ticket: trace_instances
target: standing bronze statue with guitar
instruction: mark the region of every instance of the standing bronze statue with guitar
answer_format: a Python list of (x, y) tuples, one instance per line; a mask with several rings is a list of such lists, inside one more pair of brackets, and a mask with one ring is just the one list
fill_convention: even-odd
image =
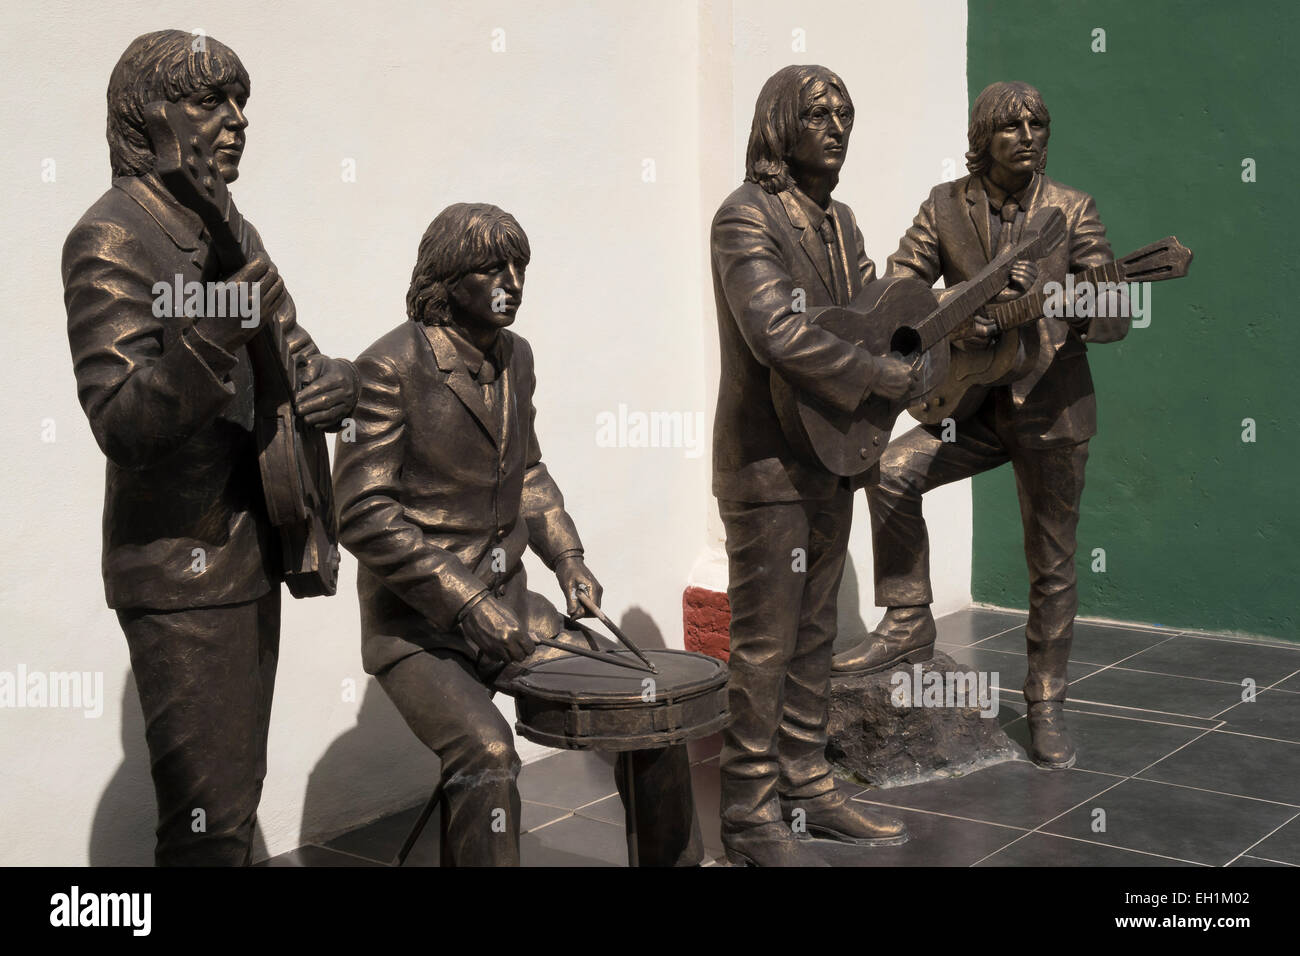
[[(249, 75), (233, 51), (210, 37), (160, 30), (130, 43), (113, 71), (108, 90), (108, 135), (113, 184), (74, 227), (64, 246), (62, 267), (70, 344), (80, 401), (107, 461), (102, 561), (106, 595), (126, 635), (143, 712), (158, 809), (156, 860), (159, 865), (243, 865), (250, 862), (256, 813), (266, 769), (266, 746), (279, 641), (281, 580), (296, 597), (333, 594), (339, 558), (323, 429), (336, 429), (355, 403), (358, 379), (350, 363), (322, 355), (296, 319), (294, 306), (256, 231), (241, 219), (224, 185), (236, 179), (245, 139)], [(237, 302), (253, 307), (247, 314), (226, 308)]]
[(813, 322), (810, 309), (848, 304), (876, 275), (850, 207), (830, 199), (846, 155), (854, 118), (852, 102), (841, 78), (822, 66), (790, 66), (768, 79), (758, 97), (747, 153), (745, 182), (723, 202), (711, 225), (711, 261), (720, 338), (721, 370), (713, 448), (713, 490), (726, 531), (731, 615), (729, 707), (733, 718), (721, 750), (722, 838), (729, 861), (757, 865), (827, 865), (802, 837), (818, 837), (861, 845), (892, 845), (908, 838), (902, 822), (846, 799), (837, 788), (825, 755), (832, 646), (836, 635), (836, 604), (851, 522), (851, 481), (804, 455), (786, 435), (772, 393), (779, 380), (833, 412), (850, 416), (872, 395), (901, 399), (914, 381), (907, 362), (875, 354)]
[[(1066, 670), (1077, 604), (1075, 564), (1076, 534), (1089, 440), (1096, 432), (1096, 401), (1084, 345), (1116, 341), (1126, 335), (1131, 321), (1126, 314), (1043, 318), (1040, 299), (1028, 294), (1083, 270), (1108, 280), (1172, 278), (1185, 272), (1189, 253), (1170, 238), (1156, 264), (1152, 247), (1116, 264), (1092, 198), (1044, 175), (1051, 118), (1038, 91), (1023, 83), (994, 83), (976, 97), (969, 126), (968, 177), (935, 186), (889, 262), (888, 276), (912, 277), (931, 285), (942, 276), (948, 286), (970, 279), (1022, 239), (1027, 227), (1055, 208), (1066, 216), (1067, 238), (1048, 253), (1011, 269), (1011, 286), (994, 303), (957, 333), (945, 382), (933, 383), (911, 410), (925, 423), (889, 444), (880, 461), (879, 481), (866, 485), (873, 522), (876, 602), (888, 609), (874, 633), (834, 659), (836, 673), (869, 673), (931, 658), (936, 637), (922, 496), (930, 489), (1012, 462), (1016, 476), (1030, 579), (1026, 697), (1033, 761), (1046, 768), (1071, 767), (1076, 756), (1061, 713), (1068, 686)], [(944, 441), (944, 421), (951, 418), (956, 430)]]

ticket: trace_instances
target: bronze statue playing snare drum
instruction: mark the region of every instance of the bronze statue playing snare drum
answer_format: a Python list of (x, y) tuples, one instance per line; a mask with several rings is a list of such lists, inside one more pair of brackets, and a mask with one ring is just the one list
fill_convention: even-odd
[[(528, 341), (509, 330), (521, 302), (531, 247), (515, 217), (490, 204), (452, 204), (434, 219), (421, 240), (407, 298), (408, 320), (381, 337), (356, 360), (362, 383), (355, 413), (356, 440), (337, 442), (334, 474), (342, 542), (358, 559), (363, 661), (418, 737), (441, 757), (442, 857), (443, 865), (518, 865), (520, 830), (519, 761), (509, 725), (491, 702), (495, 690), (543, 700), (558, 661), (575, 674), (593, 674), (601, 692), (635, 700), (649, 678), (652, 698), (675, 694), (665, 659), (658, 673), (629, 648), (607, 655), (619, 665), (590, 660), (541, 643), (553, 640), (590, 652), (596, 646), (577, 625), (579, 616), (599, 606), (603, 589), (586, 566), (579, 534), (542, 456), (534, 427), (534, 364)], [(685, 740), (726, 712), (717, 702), (705, 722), (683, 727), (680, 708), (667, 701), (663, 735), (614, 748), (592, 738), (616, 734), (607, 728), (559, 727), (555, 744), (635, 751), (616, 781), (625, 801), (636, 799), (628, 830), (636, 835), (635, 856), (645, 865), (695, 865), (702, 860), (702, 844), (693, 805)], [(568, 603), (568, 618), (529, 588), (522, 557), (529, 548), (554, 572)], [(706, 712), (727, 677), (714, 661), (701, 690)], [(554, 728), (541, 707), (521, 707), (521, 731), (535, 718), (540, 735)]]

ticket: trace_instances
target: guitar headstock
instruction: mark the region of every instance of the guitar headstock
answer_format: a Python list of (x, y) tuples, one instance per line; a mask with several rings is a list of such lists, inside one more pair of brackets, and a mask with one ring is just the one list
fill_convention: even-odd
[(1037, 233), (1033, 237), (1022, 242), (1016, 258), (1034, 260), (1044, 258), (1055, 250), (1065, 238), (1068, 230), (1064, 214), (1058, 207), (1049, 207), (1037, 215), (1026, 227), (1026, 232)]
[(1193, 253), (1172, 235), (1133, 252), (1117, 261), (1121, 269), (1124, 281), (1139, 282), (1181, 278), (1187, 274)]
[(173, 196), (181, 203), (198, 214), (210, 228), (215, 221), (225, 221), (231, 203), (225, 180), (218, 168), (210, 146), (201, 138), (179, 102), (159, 101), (147, 105), (143, 111), (147, 131), (152, 141), (156, 159), (156, 172)]

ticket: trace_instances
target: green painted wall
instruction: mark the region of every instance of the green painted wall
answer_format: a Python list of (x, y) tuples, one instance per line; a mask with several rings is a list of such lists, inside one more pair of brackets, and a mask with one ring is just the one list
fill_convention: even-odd
[[(1047, 173), (1093, 195), (1118, 256), (1172, 233), (1196, 253), (1188, 278), (1152, 286), (1151, 326), (1132, 330), (1125, 341), (1088, 350), (1099, 404), (1099, 434), (1092, 442), (1078, 548), (1080, 614), (1199, 629), (1250, 633), (1297, 640), (1299, 522), (1296, 489), (1300, 460), (1300, 410), (1285, 400), (1297, 394), (1297, 229), (1300, 225), (1297, 43), (1300, 7), (1289, 2), (1137, 3), (1132, 0), (970, 0), (968, 33), (970, 98), (993, 80), (1023, 80), (1039, 87), (1053, 116)], [(977, 600), (1024, 609), (1028, 593), (1013, 475), (1009, 466), (975, 479), (972, 592)], [(1257, 182), (1242, 182), (1242, 161), (1249, 156), (1257, 163)], [(1106, 53), (1091, 52), (1093, 29), (1105, 29)], [(1094, 548), (1105, 549), (1106, 573), (1091, 571)], [(1256, 442), (1241, 440), (1246, 417), (1256, 422)]]

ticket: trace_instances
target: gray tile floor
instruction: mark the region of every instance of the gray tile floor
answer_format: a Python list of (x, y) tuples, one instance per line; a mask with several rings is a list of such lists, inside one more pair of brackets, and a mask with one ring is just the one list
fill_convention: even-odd
[[(1068, 723), (1078, 747), (1079, 761), (1070, 771), (1043, 771), (1026, 761), (1006, 763), (960, 778), (886, 791), (841, 783), (854, 799), (887, 807), (905, 819), (912, 836), (904, 847), (866, 849), (817, 843), (832, 864), (846, 866), (1300, 866), (1300, 645), (1079, 621), (1073, 645)], [(524, 808), (521, 854), (524, 866), (623, 866), (626, 862), (622, 809), (614, 788), (612, 755), (565, 751), (526, 766), (519, 779)], [(962, 664), (1001, 674), (1000, 723), (1022, 748), (1028, 741), (1024, 701), (1017, 689), (1025, 675), (1023, 614), (972, 608), (939, 620), (940, 648)], [(388, 865), (421, 808), (415, 807), (351, 831), (322, 845), (305, 846), (268, 861), (271, 866)], [(717, 736), (691, 744), (694, 794), (710, 862), (720, 856)], [(405, 865), (438, 865), (437, 819), (430, 822)]]

